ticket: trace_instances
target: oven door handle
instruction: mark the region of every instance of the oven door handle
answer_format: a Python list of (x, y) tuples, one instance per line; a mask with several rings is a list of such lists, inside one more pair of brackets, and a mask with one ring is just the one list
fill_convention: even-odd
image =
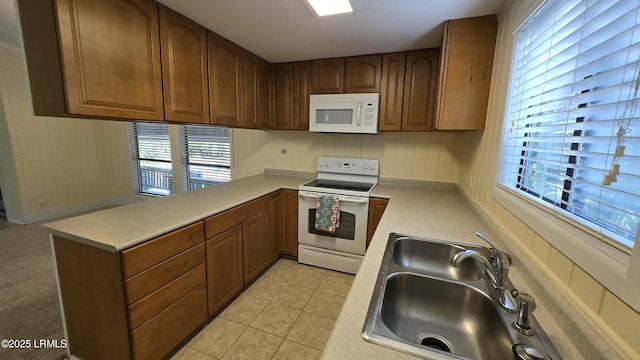
[[(339, 197), (339, 201), (341, 202), (350, 203), (365, 204), (368, 202), (368, 198), (359, 199), (349, 198), (343, 198)], [(310, 198), (308, 199), (313, 199), (315, 200), (317, 198), (316, 195), (300, 191), (299, 193), (299, 197)]]

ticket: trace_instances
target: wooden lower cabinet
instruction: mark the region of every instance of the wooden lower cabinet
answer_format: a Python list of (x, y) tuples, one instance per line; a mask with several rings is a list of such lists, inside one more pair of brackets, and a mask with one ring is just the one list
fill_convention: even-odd
[(268, 232), (267, 221), (267, 211), (243, 222), (243, 269), (244, 283), (247, 284), (263, 271), (268, 265), (266, 240)]
[(369, 203), (368, 217), (367, 230), (367, 237), (366, 246), (368, 247), (371, 240), (384, 212), (389, 201), (388, 199), (376, 198), (370, 198)]
[(277, 191), (269, 195), (269, 205), (267, 225), (269, 227), (267, 239), (267, 253), (268, 261), (271, 262), (275, 261), (281, 254), (282, 250), (281, 237), (281, 218), (282, 220), (281, 207), (282, 199), (281, 191)]
[(282, 254), (294, 257), (297, 257), (298, 253), (298, 192), (294, 190), (282, 190), (282, 213), (281, 226), (282, 248)]
[(212, 238), (207, 240), (205, 244), (206, 250), (207, 284), (208, 292), (208, 313), (210, 317), (215, 313), (238, 293), (243, 288), (243, 269), (242, 240), (243, 230), (242, 225), (238, 225)]
[(207, 291), (205, 283), (203, 283), (152, 319), (131, 333), (134, 359), (159, 359), (165, 356), (207, 320)]

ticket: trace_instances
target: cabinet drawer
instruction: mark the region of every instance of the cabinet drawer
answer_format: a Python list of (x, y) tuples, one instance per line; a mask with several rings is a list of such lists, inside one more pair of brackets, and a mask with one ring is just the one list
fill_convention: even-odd
[(201, 221), (196, 223), (174, 231), (122, 252), (123, 264), (123, 273), (125, 278), (129, 278), (143, 271), (204, 241), (204, 223)]
[(268, 196), (264, 196), (260, 198), (243, 204), (221, 213), (205, 219), (205, 238), (208, 239), (227, 230), (240, 223), (267, 210), (268, 208)]
[(190, 270), (205, 262), (205, 256), (204, 243), (194, 247), (157, 265), (126, 280), (125, 283), (127, 302), (130, 305), (182, 275), (186, 273)]
[(206, 268), (204, 263), (195, 268), (140, 300), (129, 307), (129, 317), (131, 329), (136, 329), (150, 319), (174, 303), (199, 285), (206, 281)]
[(133, 332), (132, 337), (134, 359), (160, 359), (165, 356), (196, 329), (206, 321), (207, 317), (206, 284), (203, 283), (181, 299)]

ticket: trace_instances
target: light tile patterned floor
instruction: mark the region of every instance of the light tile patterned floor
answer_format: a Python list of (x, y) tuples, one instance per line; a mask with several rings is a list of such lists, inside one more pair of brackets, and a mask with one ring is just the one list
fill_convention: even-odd
[(294, 360), (299, 359), (308, 360), (319, 359), (353, 280), (352, 275), (332, 271), (300, 264), (290, 259), (281, 259), (264, 274), (171, 359), (176, 360), (248, 359), (255, 360)]

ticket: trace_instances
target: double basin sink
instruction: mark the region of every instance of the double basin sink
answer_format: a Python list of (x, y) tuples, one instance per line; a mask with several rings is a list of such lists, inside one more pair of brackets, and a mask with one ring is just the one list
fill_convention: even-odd
[(460, 252), (471, 249), (490, 257), (490, 249), (479, 246), (391, 233), (389, 239), (363, 330), (364, 340), (428, 359), (562, 359), (535, 319), (531, 318), (532, 335), (524, 335), (517, 331), (513, 325), (518, 319), (517, 311), (507, 310), (499, 305), (492, 294), (491, 283), (482, 266), (473, 259), (468, 259), (459, 263), (457, 267), (451, 265), (452, 258)]

